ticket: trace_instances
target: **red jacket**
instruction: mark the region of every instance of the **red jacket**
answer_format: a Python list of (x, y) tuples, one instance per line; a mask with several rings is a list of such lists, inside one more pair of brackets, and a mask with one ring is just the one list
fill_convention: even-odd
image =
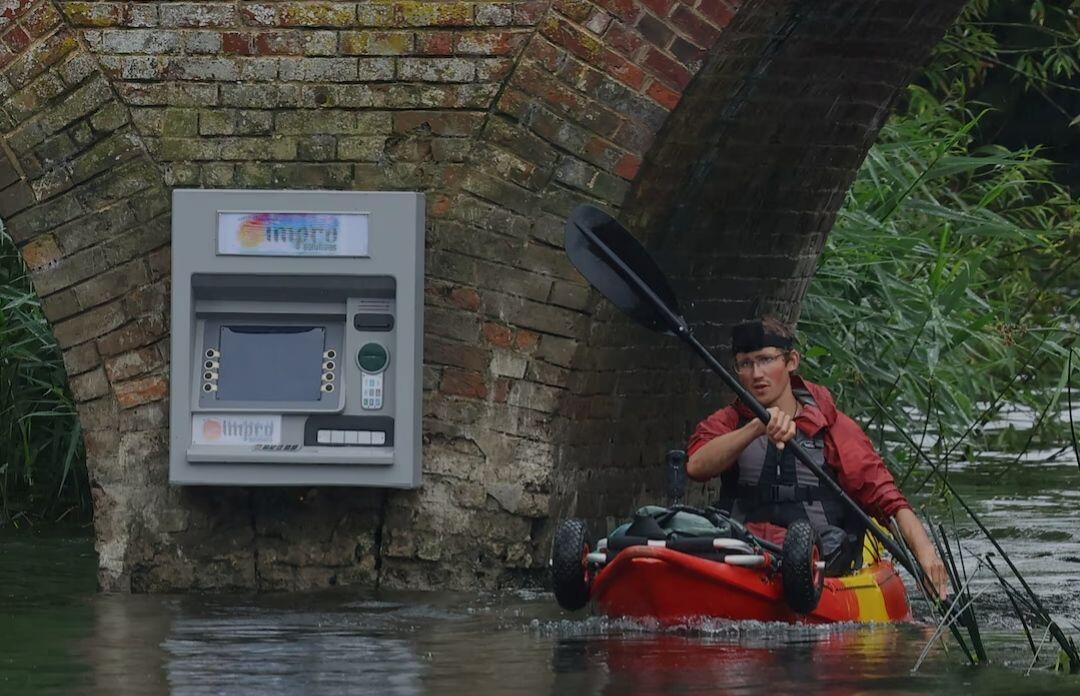
[[(901, 509), (911, 507), (896, 485), (894, 479), (863, 430), (849, 417), (838, 410), (831, 394), (825, 387), (804, 381), (801, 377), (792, 376), (792, 387), (808, 389), (818, 406), (805, 405), (795, 421), (796, 426), (808, 436), (815, 436), (822, 428), (827, 427), (824, 453), (826, 463), (836, 471), (838, 482), (842, 489), (869, 514), (884, 524)], [(736, 430), (740, 418), (753, 419), (753, 413), (739, 400), (721, 409), (699, 423), (690, 439), (687, 450), (690, 455), (714, 438)]]

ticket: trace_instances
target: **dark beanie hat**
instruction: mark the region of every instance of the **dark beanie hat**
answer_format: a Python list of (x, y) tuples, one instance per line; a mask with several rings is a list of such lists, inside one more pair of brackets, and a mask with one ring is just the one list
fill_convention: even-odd
[(732, 354), (739, 353), (747, 353), (757, 351), (767, 347), (775, 347), (788, 350), (793, 347), (792, 339), (769, 332), (760, 320), (755, 320), (737, 325), (732, 329)]

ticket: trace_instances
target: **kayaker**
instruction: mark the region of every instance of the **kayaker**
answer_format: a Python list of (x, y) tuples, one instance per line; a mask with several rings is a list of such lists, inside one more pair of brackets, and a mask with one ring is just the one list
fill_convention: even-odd
[(787, 525), (799, 518), (808, 518), (822, 539), (822, 552), (827, 561), (827, 574), (841, 574), (860, 564), (863, 530), (840, 498), (825, 487), (783, 445), (795, 439), (867, 514), (886, 525), (892, 517), (942, 599), (948, 588), (945, 568), (921, 523), (863, 430), (849, 417), (836, 408), (831, 392), (796, 375), (800, 362), (793, 331), (775, 318), (768, 317), (736, 326), (732, 332), (732, 356), (738, 379), (770, 413), (771, 421), (763, 425), (740, 400), (718, 411), (699, 423), (690, 440), (686, 468), (689, 477), (700, 482), (721, 477), (721, 506), (757, 536), (782, 544)]

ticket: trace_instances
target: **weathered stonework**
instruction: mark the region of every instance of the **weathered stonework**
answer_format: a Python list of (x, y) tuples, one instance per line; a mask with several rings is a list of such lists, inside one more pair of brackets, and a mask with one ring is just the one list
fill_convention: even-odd
[[(659, 459), (721, 395), (713, 380), (678, 346), (635, 329), (597, 301), (561, 253), (562, 220), (575, 204), (587, 200), (620, 212), (673, 274), (703, 341), (719, 346), (726, 327), (764, 305), (794, 318), (834, 213), (897, 93), (959, 10), (961, 0), (571, 0), (503, 2), (71, 2), (7, 0), (0, 2), (0, 216), (21, 248), (65, 359), (87, 444), (103, 588), (138, 591), (302, 588), (354, 583), (418, 587), (494, 587), (536, 579), (544, 567), (553, 519), (569, 512), (600, 522), (657, 493)], [(173, 488), (166, 483), (170, 186), (423, 190), (428, 202), (424, 391), (424, 486), (418, 490)]]

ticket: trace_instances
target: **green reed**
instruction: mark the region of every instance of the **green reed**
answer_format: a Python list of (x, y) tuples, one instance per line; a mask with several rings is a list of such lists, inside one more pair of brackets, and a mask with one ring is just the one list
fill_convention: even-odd
[(82, 519), (89, 514), (89, 496), (81, 432), (72, 401), (66, 385), (67, 379), (60, 351), (46, 321), (18, 250), (0, 225), (0, 525), (74, 516)]
[[(1015, 451), (1018, 456), (1004, 467), (994, 464), (999, 477), (1036, 445), (1076, 456), (1071, 389), (1080, 366), (1072, 356), (1080, 327), (1080, 201), (1054, 179), (1054, 165), (1035, 148), (1013, 149), (978, 144), (979, 129), (989, 110), (970, 96), (991, 70), (1002, 69), (1044, 98), (1080, 71), (1076, 58), (1080, 35), (1070, 3), (1032, 3), (1029, 16), (1016, 20), (1017, 6), (991, 0), (974, 0), (948, 35), (918, 82), (909, 87), (904, 108), (886, 124), (853, 183), (824, 248), (818, 272), (804, 302), (800, 326), (808, 376), (832, 387), (845, 408), (858, 415), (910, 495), (929, 482), (954, 519), (957, 506), (987, 538), (1020, 587), (999, 573), (990, 555), (981, 560), (994, 572), (1016, 610), (1033, 651), (1033, 665), (1040, 659), (1028, 626), (1041, 623), (1059, 647), (1064, 670), (1080, 673), (1080, 653), (1060, 621), (1050, 614), (1005, 552), (949, 480), (949, 465), (961, 460), (981, 468), (980, 451)], [(987, 427), (1006, 411), (1020, 407), (1031, 414), (1031, 428)], [(973, 639), (979, 641), (974, 611), (962, 616)], [(1003, 37), (1020, 38), (1026, 45), (1005, 47)]]

